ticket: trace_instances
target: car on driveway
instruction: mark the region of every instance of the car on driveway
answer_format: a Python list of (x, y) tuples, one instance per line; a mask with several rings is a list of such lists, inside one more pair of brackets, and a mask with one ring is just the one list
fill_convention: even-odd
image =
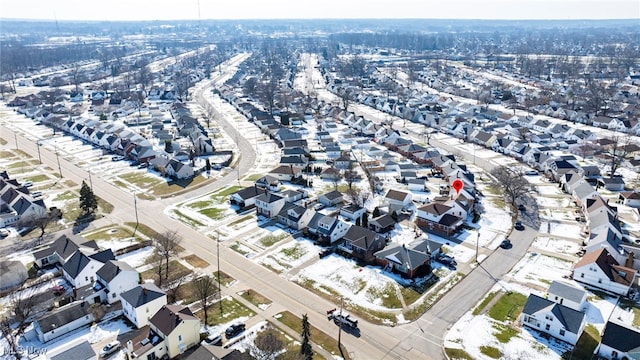
[(508, 249), (512, 247), (512, 244), (510, 240), (508, 239), (506, 239), (501, 242), (500, 247), (504, 249)]
[(55, 296), (59, 296), (63, 294), (64, 294), (65, 290), (64, 286), (60, 285), (56, 285), (52, 287), (51, 286), (51, 290)]
[(456, 261), (452, 256), (441, 253), (437, 253), (435, 257), (435, 260), (449, 267), (454, 268), (458, 265)]
[(221, 345), (222, 343), (222, 338), (221, 334), (215, 333), (211, 333), (205, 338), (205, 342), (209, 343), (207, 344), (217, 345)]
[(237, 323), (230, 325), (225, 331), (225, 335), (227, 339), (233, 338), (234, 337), (240, 333), (245, 330), (245, 324), (243, 323)]
[(524, 212), (526, 211), (526, 207), (522, 204), (521, 204), (519, 205), (518, 206), (518, 210)]
[(524, 226), (520, 221), (516, 221), (515, 225), (514, 226), (515, 229), (520, 231), (524, 230)]
[(121, 345), (118, 341), (113, 341), (103, 347), (100, 352), (100, 356), (101, 358), (105, 358), (111, 355), (120, 349)]

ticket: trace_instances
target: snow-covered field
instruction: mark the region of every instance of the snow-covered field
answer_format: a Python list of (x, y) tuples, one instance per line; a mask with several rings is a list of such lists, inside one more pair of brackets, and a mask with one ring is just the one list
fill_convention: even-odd
[(255, 258), (256, 260), (272, 269), (281, 272), (283, 272), (299, 266), (308, 261), (318, 256), (319, 248), (312, 241), (302, 239), (289, 242), (265, 254)]
[(554, 238), (552, 237), (545, 237), (541, 236), (536, 238), (532, 246), (538, 249), (555, 253), (574, 254), (580, 250), (581, 246), (577, 242)]
[(551, 235), (579, 240), (585, 237), (582, 234), (584, 226), (573, 223), (569, 223), (547, 222), (543, 221), (540, 226), (540, 232), (544, 233), (548, 233)]

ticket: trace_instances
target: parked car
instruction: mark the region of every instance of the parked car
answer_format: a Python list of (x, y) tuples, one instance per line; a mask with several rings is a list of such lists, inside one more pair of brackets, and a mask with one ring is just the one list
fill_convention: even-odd
[(8, 237), (7, 236), (11, 233), (6, 229), (0, 229), (0, 238)]
[(102, 358), (106, 358), (120, 349), (121, 345), (118, 341), (113, 341), (103, 347), (100, 352), (100, 357)]
[(525, 172), (525, 175), (532, 176), (538, 175), (538, 172), (534, 170), (529, 170)]
[(515, 226), (514, 224), (515, 229), (520, 231), (524, 230), (524, 226), (520, 221), (516, 221)]
[(510, 240), (508, 239), (506, 239), (501, 242), (500, 247), (504, 249), (508, 249), (512, 247), (512, 244)]
[(42, 196), (42, 192), (40, 191), (35, 191), (31, 193), (32, 197), (35, 198), (40, 197)]
[(221, 345), (222, 343), (222, 338), (221, 334), (211, 333), (205, 338), (205, 342), (206, 342), (209, 344), (217, 345)]
[(225, 331), (226, 338), (229, 339), (237, 335), (245, 330), (245, 324), (243, 323), (235, 323), (228, 327)]
[(59, 296), (63, 294), (64, 294), (65, 290), (64, 286), (58, 285), (51, 287), (51, 290), (55, 296)]
[(323, 258), (333, 253), (333, 249), (329, 248), (327, 249), (325, 249), (319, 252), (319, 258)]
[(33, 182), (31, 181), (27, 181), (21, 184), (23, 185), (23, 186), (28, 188), (29, 187), (33, 186)]
[(437, 253), (435, 257), (435, 260), (441, 263), (450, 267), (454, 267), (458, 266), (456, 261), (452, 256), (441, 253)]
[(118, 156), (113, 156), (112, 159), (112, 161), (120, 161), (125, 159), (125, 157), (124, 156), (120, 156), (116, 155)]
[(150, 165), (147, 163), (142, 163), (138, 165), (138, 169), (143, 169), (148, 167)]
[(520, 204), (519, 206), (518, 204), (518, 210), (524, 212), (526, 211), (526, 207), (524, 205)]

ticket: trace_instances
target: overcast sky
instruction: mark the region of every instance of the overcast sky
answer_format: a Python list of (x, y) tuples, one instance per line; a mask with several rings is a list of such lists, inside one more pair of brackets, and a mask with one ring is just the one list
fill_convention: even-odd
[(640, 0), (374, 0), (170, 0), (109, 0), (105, 1), (85, 0), (0, 0), (0, 17), (5, 18), (76, 20), (167, 20), (198, 19), (242, 19), (371, 18), (436, 18), (461, 19), (640, 19)]

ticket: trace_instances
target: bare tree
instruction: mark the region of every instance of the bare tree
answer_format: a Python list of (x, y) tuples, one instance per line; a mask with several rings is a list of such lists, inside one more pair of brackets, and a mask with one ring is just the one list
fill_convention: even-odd
[(189, 273), (188, 275), (180, 277), (176, 280), (168, 284), (167, 295), (168, 301), (169, 303), (173, 303), (177, 301), (178, 294), (182, 286), (183, 285), (192, 279), (192, 273)]
[(277, 330), (270, 327), (256, 335), (251, 353), (254, 359), (263, 360), (268, 360), (275, 359), (276, 355), (284, 349), (285, 344)]
[(158, 278), (157, 284), (155, 284), (159, 287), (162, 287), (163, 280), (164, 258), (158, 250), (156, 247), (150, 257), (149, 262), (154, 270)]
[(208, 319), (208, 309), (211, 303), (210, 297), (216, 293), (216, 287), (214, 279), (207, 275), (199, 277), (193, 282), (196, 295), (202, 306), (204, 315), (204, 321), (206, 326)]
[(44, 235), (46, 229), (56, 217), (58, 214), (48, 213), (43, 215), (39, 214), (33, 214), (26, 217), (20, 219), (17, 225), (21, 227), (34, 228), (39, 228), (41, 232), (39, 236), (41, 239)]
[(169, 266), (169, 262), (171, 258), (176, 255), (179, 251), (182, 238), (176, 230), (168, 230), (156, 237), (154, 243), (155, 248), (164, 259), (166, 267), (165, 278), (168, 278)]
[(502, 189), (506, 198), (512, 207), (515, 207), (517, 200), (524, 196), (532, 190), (531, 184), (526, 180), (522, 171), (509, 166), (501, 166), (493, 169), (490, 173), (494, 178), (496, 185)]
[(10, 352), (17, 359), (21, 359), (22, 357), (19, 344), (19, 336), (16, 330), (12, 328), (10, 319), (5, 316), (0, 319), (0, 335), (5, 339), (8, 344), (8, 349), (5, 349), (4, 353)]
[(106, 312), (106, 306), (101, 303), (94, 303), (89, 306), (89, 310), (93, 317), (95, 323), (99, 322), (103, 319)]
[(628, 134), (623, 136), (616, 135), (611, 138), (612, 142), (605, 150), (605, 154), (609, 157), (610, 173), (610, 177), (613, 177), (616, 171), (624, 161), (628, 159), (632, 148), (634, 147), (632, 143), (631, 136)]

